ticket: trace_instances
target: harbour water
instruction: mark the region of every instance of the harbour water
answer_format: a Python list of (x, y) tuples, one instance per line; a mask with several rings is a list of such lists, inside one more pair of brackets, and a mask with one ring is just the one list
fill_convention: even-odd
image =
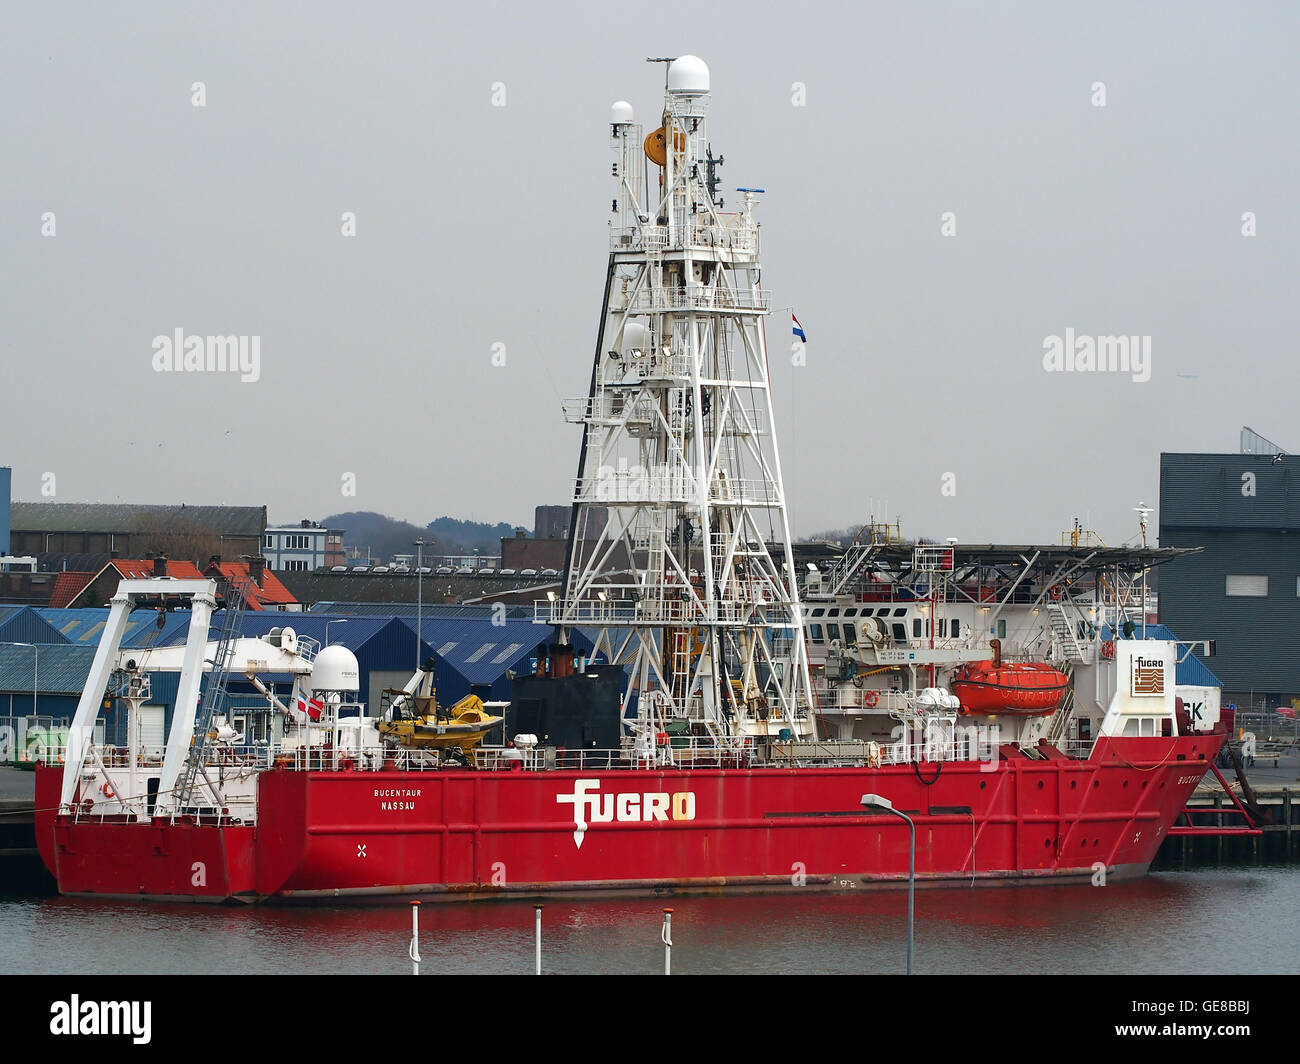
[[(918, 973), (980, 974), (1300, 974), (1300, 867), (1266, 865), (1155, 873), (1142, 880), (1105, 885), (919, 890), (916, 897), (916, 969)], [(0, 897), (0, 972), (24, 974), (407, 974), (410, 919), (408, 906), (211, 908), (187, 905), (88, 901), (51, 897)], [(852, 893), (559, 900), (544, 903), (543, 972), (571, 974), (653, 974), (664, 970), (660, 930), (664, 905), (673, 906), (673, 973), (780, 974), (894, 974), (904, 969), (907, 893), (895, 890)], [(534, 909), (529, 902), (421, 906), (421, 974), (530, 974), (534, 963)]]

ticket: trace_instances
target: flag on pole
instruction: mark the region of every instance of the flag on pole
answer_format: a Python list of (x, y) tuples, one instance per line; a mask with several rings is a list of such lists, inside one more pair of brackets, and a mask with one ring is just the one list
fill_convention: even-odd
[(798, 319), (792, 312), (793, 335), (799, 338), (802, 342), (807, 343), (806, 335)]
[(297, 696), (297, 710), (306, 715), (313, 721), (320, 721), (323, 711), (323, 702), (313, 698), (306, 697), (303, 693), (299, 692)]

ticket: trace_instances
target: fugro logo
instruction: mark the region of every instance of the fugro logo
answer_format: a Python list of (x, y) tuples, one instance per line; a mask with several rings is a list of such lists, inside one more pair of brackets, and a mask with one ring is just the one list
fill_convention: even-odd
[(1131, 373), (1134, 382), (1145, 384), (1151, 377), (1151, 336), (1104, 336), (1076, 335), (1072, 328), (1066, 328), (1064, 337), (1054, 335), (1046, 337), (1043, 342), (1043, 368), (1049, 372), (1091, 372)]
[(152, 346), (154, 352), (151, 364), (155, 372), (201, 372), (212, 373), (239, 372), (241, 382), (252, 383), (260, 379), (260, 336), (186, 336), (182, 328), (176, 328), (172, 336), (158, 335), (153, 339)]
[(689, 821), (695, 818), (695, 792), (635, 792), (599, 793), (600, 779), (580, 779), (575, 781), (572, 793), (556, 795), (557, 804), (572, 804), (575, 830), (573, 834), (575, 845), (580, 849), (590, 823), (668, 821)]
[(1133, 655), (1131, 667), (1131, 695), (1135, 697), (1163, 697), (1165, 692), (1164, 683), (1164, 661), (1159, 658), (1149, 658)]
[(125, 1001), (81, 1001), (78, 995), (72, 994), (69, 1001), (56, 1001), (51, 1004), (50, 1032), (54, 1035), (92, 1035), (131, 1036), (134, 1044), (141, 1045), (148, 1044), (151, 1039), (151, 1002)]

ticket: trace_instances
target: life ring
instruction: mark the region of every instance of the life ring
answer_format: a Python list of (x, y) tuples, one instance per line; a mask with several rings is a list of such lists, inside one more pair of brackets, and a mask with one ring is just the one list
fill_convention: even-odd
[(1062, 596), (1062, 590), (1060, 584), (1055, 584), (1050, 588), (1049, 593), (1050, 598), (1054, 601), (1059, 601)]
[(868, 690), (864, 696), (864, 702), (866, 706), (871, 707), (877, 706), (879, 702), (879, 693), (875, 690)]
[(101, 790), (102, 794), (107, 798), (111, 799), (116, 797), (115, 792), (110, 784), (106, 782), (102, 785)]
[(1113, 659), (1115, 655), (1115, 645), (1112, 640), (1108, 640), (1102, 643), (1101, 650), (1102, 657), (1106, 659)]

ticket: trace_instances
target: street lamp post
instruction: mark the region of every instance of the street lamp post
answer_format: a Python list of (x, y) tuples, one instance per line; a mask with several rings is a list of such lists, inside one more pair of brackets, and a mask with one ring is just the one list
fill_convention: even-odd
[(913, 975), (914, 941), (914, 901), (916, 840), (914, 823), (912, 819), (894, 807), (891, 801), (879, 795), (873, 793), (863, 795), (859, 803), (865, 808), (881, 810), (900, 818), (907, 823), (910, 831), (908, 901), (907, 962), (906, 974)]
[(326, 634), (325, 645), (328, 646), (330, 645), (329, 629), (331, 625), (336, 623), (343, 624), (348, 623), (346, 619), (337, 619), (335, 620), (327, 621), (326, 626)]

